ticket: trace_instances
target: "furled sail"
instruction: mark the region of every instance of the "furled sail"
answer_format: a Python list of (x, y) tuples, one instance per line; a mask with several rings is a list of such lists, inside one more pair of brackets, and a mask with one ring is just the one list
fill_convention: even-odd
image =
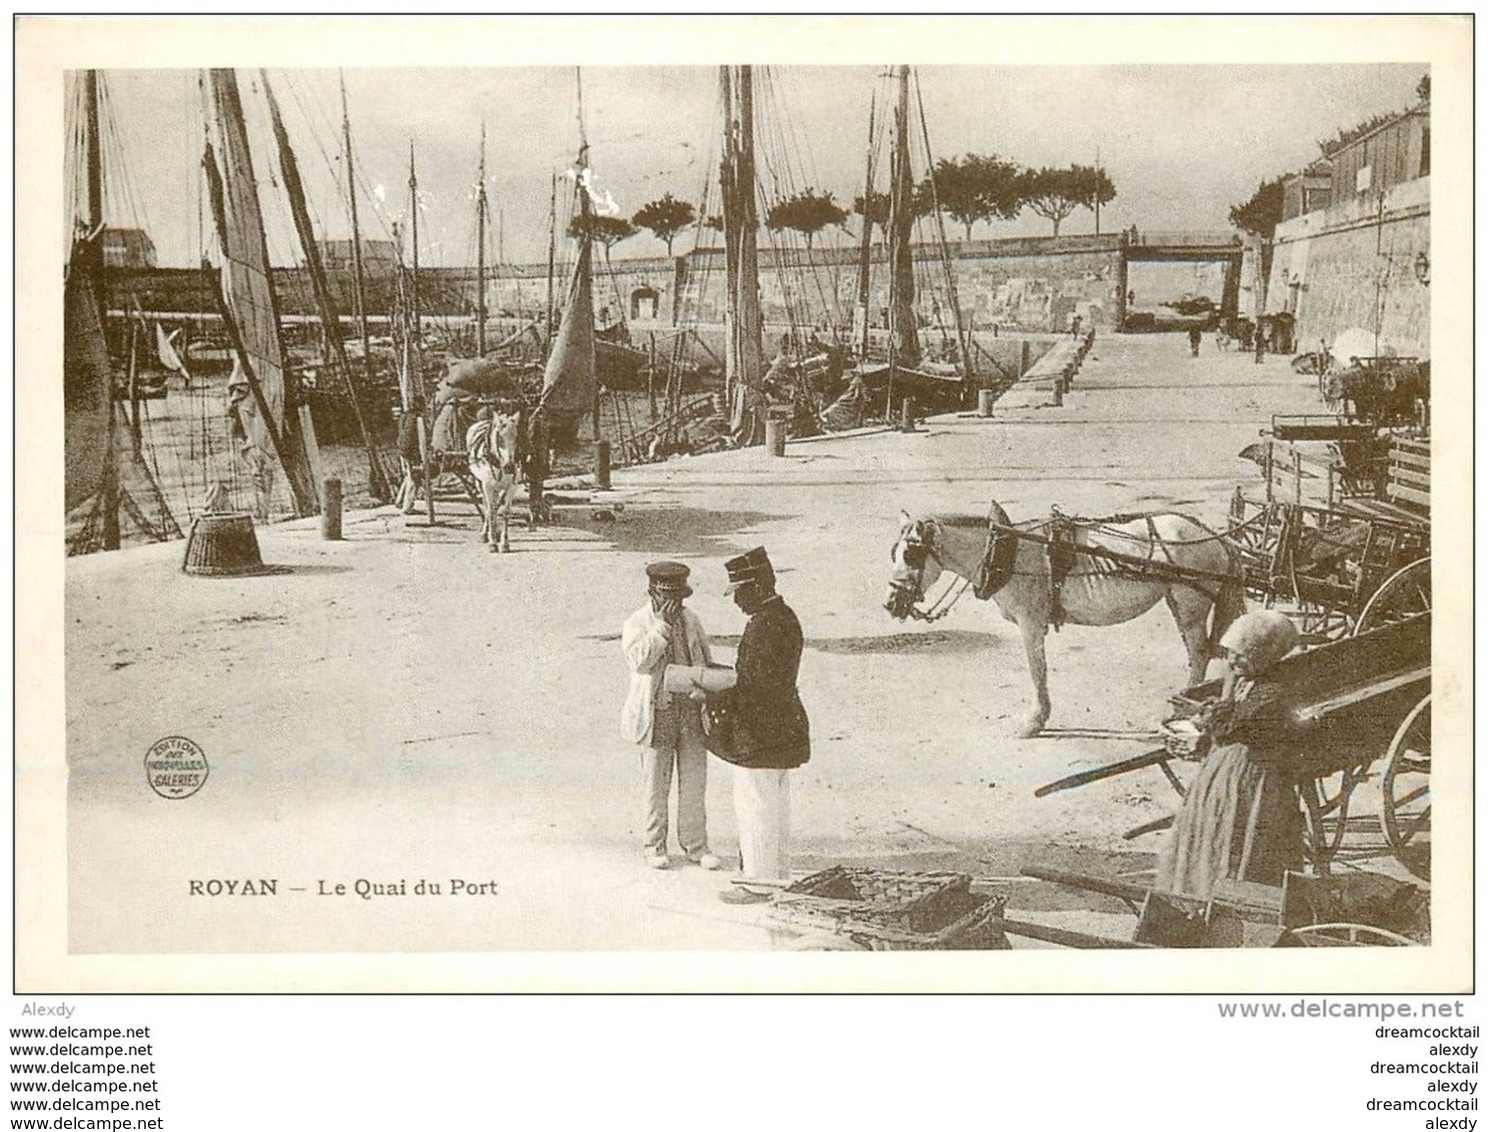
[(919, 363), (921, 353), (915, 309), (915, 286), (912, 245), (914, 185), (910, 165), (908, 121), (909, 105), (909, 68), (901, 65), (898, 70), (899, 95), (895, 111), (895, 133), (891, 159), (890, 219), (891, 301), (890, 307), (891, 361), (899, 365), (913, 367)]
[(84, 72), (70, 77), (71, 96), (68, 103), (71, 137), (69, 182), (75, 186), (73, 238), (65, 271), (64, 323), (65, 506), (70, 511), (104, 489), (107, 469), (111, 466), (111, 423), (112, 367), (105, 340), (100, 297), (102, 281), (102, 175), (99, 142), (98, 77), (95, 72)]
[[(546, 363), (540, 409), (551, 442), (560, 445), (574, 442), (585, 417), (591, 413), (596, 393), (594, 319), (592, 287), (592, 240), (587, 225), (580, 223), (578, 240), (578, 253), (561, 320)], [(581, 205), (580, 218), (590, 216), (586, 171), (581, 166), (577, 188)]]
[(69, 512), (103, 490), (106, 470), (112, 457), (110, 406), (112, 367), (106, 346), (94, 277), (87, 267), (88, 257), (84, 248), (75, 251), (66, 275), (64, 331), (65, 503)]
[(237, 82), (231, 69), (212, 69), (208, 75), (221, 152), (217, 155), (209, 145), (204, 163), (222, 256), (221, 291), (227, 319), (246, 381), (231, 389), (229, 411), (236, 419), (256, 461), (276, 461), (284, 471), (295, 515), (309, 515), (318, 510), (308, 452), (314, 445), (308, 413), (301, 414), (291, 403), (280, 336), (279, 313), (270, 275), (267, 244)]
[(133, 445), (119, 443), (123, 414), (116, 412), (115, 372), (105, 333), (103, 178), (101, 144), (101, 76), (93, 70), (69, 77), (71, 92), (68, 108), (73, 142), (68, 154), (74, 226), (64, 280), (64, 409), (66, 541), (69, 555), (121, 548), (125, 541), (162, 541), (182, 535), (153, 475), (142, 457), (137, 415)]

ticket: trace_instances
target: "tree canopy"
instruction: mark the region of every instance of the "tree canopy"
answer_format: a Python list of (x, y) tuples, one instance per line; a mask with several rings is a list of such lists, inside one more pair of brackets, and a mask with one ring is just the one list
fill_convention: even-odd
[(817, 233), (828, 227), (842, 225), (849, 213), (835, 201), (832, 193), (808, 188), (771, 206), (766, 218), (766, 226), (773, 231), (788, 229), (800, 232), (805, 237), (809, 251)]
[(1254, 194), (1244, 203), (1232, 206), (1229, 211), (1229, 219), (1237, 228), (1266, 240), (1270, 240), (1283, 215), (1284, 193), (1284, 178), (1280, 177), (1260, 184)]
[(636, 234), (638, 230), (631, 222), (623, 217), (599, 215), (593, 212), (585, 216), (575, 216), (568, 227), (568, 236), (576, 238), (587, 233), (590, 239), (603, 245), (607, 254), (615, 244)]
[(1097, 184), (1091, 175), (1097, 172), (1089, 167), (1072, 165), (1065, 168), (1044, 167), (1026, 170), (1020, 175), (1021, 195), (1028, 207), (1038, 214), (1053, 222), (1053, 236), (1058, 236), (1061, 222), (1079, 207), (1093, 207), (1098, 193), (1103, 201), (1114, 198), (1115, 190), (1111, 185), (1109, 196), (1105, 195), (1105, 187), (1110, 185), (1102, 170), (1098, 177), (1105, 182), (1104, 186)]
[(1108, 204), (1117, 194), (1114, 185), (1103, 168), (1073, 164), (1070, 168), (1071, 179), (1080, 197), (1080, 206), (1093, 211), (1099, 205)]
[(678, 233), (695, 221), (697, 215), (694, 206), (687, 202), (677, 200), (668, 191), (662, 198), (648, 202), (635, 213), (630, 221), (637, 227), (647, 229), (666, 244), (668, 257), (672, 255), (673, 240)]
[(927, 198), (926, 207), (927, 212), (937, 204), (941, 210), (964, 226), (966, 238), (970, 240), (975, 222), (1015, 218), (1024, 206), (1018, 165), (995, 155), (968, 154), (956, 160), (944, 159), (939, 161), (922, 189), (921, 195)]

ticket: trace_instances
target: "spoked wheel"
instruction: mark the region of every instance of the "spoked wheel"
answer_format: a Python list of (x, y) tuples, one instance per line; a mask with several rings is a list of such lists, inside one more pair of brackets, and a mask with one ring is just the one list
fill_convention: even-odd
[(1427, 556), (1405, 566), (1385, 580), (1366, 603), (1356, 620), (1353, 631), (1355, 635), (1431, 611), (1431, 558)]
[[(1304, 644), (1313, 645), (1338, 640), (1351, 634), (1351, 623), (1346, 612), (1338, 608), (1314, 602), (1299, 601), (1292, 616)], [(1358, 632), (1356, 625), (1352, 632)]]
[(1365, 778), (1368, 762), (1327, 776), (1305, 779), (1298, 788), (1305, 811), (1306, 855), (1319, 877), (1328, 875), (1334, 858), (1342, 847), (1348, 828), (1348, 811), (1354, 789)]
[(1430, 881), (1430, 796), (1429, 791), (1431, 728), (1431, 697), (1429, 693), (1405, 717), (1390, 744), (1381, 786), (1381, 824), (1385, 839), (1398, 861), (1417, 878)]
[(1291, 929), (1287, 934), (1290, 940), (1305, 946), (1320, 947), (1400, 946), (1417, 946), (1416, 941), (1398, 933), (1368, 925), (1352, 923), (1336, 923), (1303, 926)]

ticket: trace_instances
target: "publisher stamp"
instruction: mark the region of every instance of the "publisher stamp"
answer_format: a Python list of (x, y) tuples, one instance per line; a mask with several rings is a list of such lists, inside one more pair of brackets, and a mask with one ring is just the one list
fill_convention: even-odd
[(170, 800), (177, 800), (189, 797), (201, 789), (208, 777), (209, 767), (203, 750), (197, 743), (185, 737), (170, 736), (158, 740), (149, 750), (145, 758), (145, 766), (150, 787), (160, 796)]

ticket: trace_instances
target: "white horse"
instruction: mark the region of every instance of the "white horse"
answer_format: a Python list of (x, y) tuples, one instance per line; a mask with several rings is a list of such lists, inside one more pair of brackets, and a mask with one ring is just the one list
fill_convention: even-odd
[[(938, 516), (916, 519), (904, 512), (902, 529), (891, 553), (894, 566), (885, 607), (895, 618), (935, 619), (916, 605), (943, 571), (961, 577), (981, 601), (990, 598), (1021, 631), (1038, 704), (1019, 733), (1026, 738), (1039, 734), (1050, 714), (1045, 647), (1046, 632), (1059, 614), (1072, 625), (1109, 626), (1131, 621), (1164, 599), (1178, 627), (1189, 656), (1188, 686), (1201, 683), (1224, 629), (1244, 610), (1243, 574), (1237, 558), (1221, 536), (1192, 518), (1171, 512), (1103, 520), (1065, 520), (1071, 541), (1052, 541), (1053, 524), (1034, 521), (1013, 524), (995, 502), (988, 517)], [(1057, 588), (1050, 551), (1065, 558)]]
[(465, 444), (470, 470), (480, 485), (483, 508), (482, 540), (488, 544), (491, 552), (506, 552), (510, 550), (508, 530), (512, 500), (517, 487), (519, 418), (516, 413), (494, 412), (487, 418), (485, 413), (467, 430)]

